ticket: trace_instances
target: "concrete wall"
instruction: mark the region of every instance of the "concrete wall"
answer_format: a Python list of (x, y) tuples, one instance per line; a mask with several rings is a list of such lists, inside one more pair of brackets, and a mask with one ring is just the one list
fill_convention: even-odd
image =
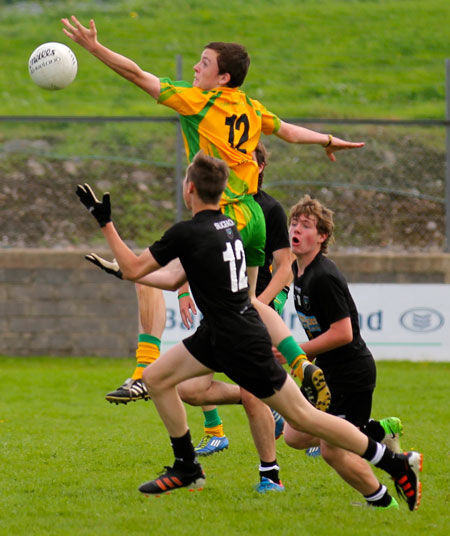
[(336, 253), (330, 255), (346, 276), (348, 281), (352, 283), (439, 283), (450, 283), (450, 254), (406, 254), (372, 253), (358, 254)]
[[(137, 303), (133, 285), (105, 274), (84, 260), (84, 251), (60, 251), (36, 249), (14, 250), (2, 249), (0, 253), (0, 354), (20, 356), (38, 355), (73, 356), (134, 356), (137, 333)], [(385, 254), (352, 254), (336, 253), (330, 255), (344, 272), (350, 282), (427, 283), (450, 283), (450, 254), (403, 255)], [(110, 258), (108, 252), (96, 251), (101, 255)]]

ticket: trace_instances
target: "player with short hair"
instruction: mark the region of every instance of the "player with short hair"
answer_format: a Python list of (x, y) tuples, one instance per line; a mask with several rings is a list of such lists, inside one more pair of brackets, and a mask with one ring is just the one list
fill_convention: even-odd
[[(257, 287), (257, 298), (275, 309), (281, 315), (289, 290), (287, 284), (291, 278), (292, 255), (290, 249), (286, 215), (280, 203), (262, 189), (265, 168), (267, 164), (267, 152), (263, 144), (259, 142), (255, 152), (255, 157), (259, 167), (258, 191), (254, 198), (262, 208), (266, 225), (267, 237), (265, 247), (265, 263), (258, 272)], [(279, 477), (279, 467), (276, 456), (275, 440), (282, 436), (285, 420), (274, 410), (270, 413), (267, 407), (251, 394), (241, 389), (240, 399), (248, 416), (253, 438), (260, 458), (259, 472), (260, 481), (255, 488), (258, 492), (281, 491), (285, 489)], [(239, 390), (234, 395), (228, 385), (213, 379), (213, 374), (199, 378), (194, 378), (179, 385), (178, 391), (183, 401), (193, 405), (203, 404), (207, 401), (211, 403), (225, 403), (222, 392), (218, 392), (219, 384), (228, 386), (228, 403), (235, 403)], [(205, 426), (205, 435), (195, 449), (198, 456), (208, 455), (221, 450), (223, 438), (212, 434)], [(275, 261), (276, 270), (273, 274), (272, 267)], [(192, 324), (192, 314), (187, 317)], [(212, 410), (216, 406), (207, 406)], [(213, 398), (220, 394), (220, 399)]]
[[(264, 262), (265, 225), (261, 208), (252, 196), (257, 192), (258, 167), (252, 156), (262, 133), (273, 134), (290, 143), (322, 145), (328, 157), (334, 162), (336, 151), (362, 147), (365, 143), (353, 143), (282, 121), (259, 102), (250, 98), (239, 89), (245, 78), (251, 61), (244, 46), (234, 43), (212, 42), (205, 46), (199, 62), (194, 66), (194, 80), (192, 85), (184, 81), (174, 82), (167, 78), (161, 78), (143, 70), (133, 61), (105, 47), (98, 41), (95, 22), (91, 19), (87, 29), (73, 15), (70, 22), (67, 18), (61, 19), (65, 35), (80, 45), (110, 68), (145, 91), (160, 103), (171, 108), (179, 113), (188, 161), (201, 149), (207, 154), (225, 160), (230, 168), (228, 181), (221, 199), (221, 210), (236, 223), (244, 244), (252, 302), (267, 326), (273, 340), (281, 343), (278, 348), (302, 382), (306, 367), (312, 372), (315, 388), (318, 393), (317, 404), (324, 409), (329, 402), (320, 371), (312, 368), (285, 324), (273, 309), (256, 299), (255, 292), (258, 269)], [(239, 287), (242, 282), (238, 279), (236, 283)]]
[[(268, 407), (251, 394), (229, 383), (213, 380), (214, 374), (183, 381), (178, 387), (178, 393), (183, 401), (194, 406), (201, 406), (205, 417), (204, 435), (195, 448), (197, 456), (209, 456), (228, 448), (229, 442), (223, 431), (223, 426), (216, 404), (235, 404), (241, 401), (248, 416), (253, 438), (260, 458), (259, 470), (260, 481), (255, 488), (258, 492), (264, 493), (268, 491), (284, 491), (279, 475), (279, 467), (276, 457), (275, 440), (282, 436), (284, 428), (284, 419), (275, 411), (270, 412)], [(255, 198), (262, 208), (266, 224), (267, 236), (265, 247), (265, 265), (258, 271), (257, 294), (259, 299), (275, 308), (281, 314), (290, 288), (286, 286), (291, 277), (292, 255), (290, 249), (286, 214), (278, 201), (262, 190), (264, 174), (267, 163), (267, 151), (260, 141), (254, 154), (259, 167), (258, 190)], [(195, 304), (190, 296), (187, 285), (177, 290), (179, 295), (187, 294), (178, 300), (186, 307), (185, 311), (180, 307), (184, 324), (188, 329), (193, 323), (192, 314), (196, 314)], [(89, 260), (104, 270), (117, 276), (120, 271), (117, 263), (108, 261), (92, 253), (86, 256)], [(277, 270), (272, 274), (273, 261)], [(140, 283), (141, 288), (152, 288)]]
[[(422, 455), (416, 452), (397, 454), (366, 436), (350, 423), (316, 409), (303, 396), (294, 381), (274, 358), (271, 340), (266, 328), (249, 299), (245, 260), (241, 238), (234, 222), (219, 210), (219, 200), (228, 178), (227, 165), (222, 161), (199, 152), (188, 167), (183, 184), (183, 194), (186, 206), (192, 211), (193, 219), (173, 225), (160, 239), (137, 257), (120, 237), (112, 222), (109, 194), (104, 194), (102, 202), (98, 200), (88, 185), (78, 186), (77, 191), (80, 200), (97, 221), (126, 279), (135, 281), (153, 272), (153, 286), (175, 290), (188, 280), (195, 300), (203, 315), (202, 323), (194, 334), (165, 352), (157, 361), (145, 369), (143, 377), (150, 395), (169, 433), (175, 459), (173, 467), (167, 467), (164, 474), (140, 486), (139, 490), (146, 495), (156, 495), (182, 487), (195, 488), (204, 486), (205, 475), (196, 457), (187, 422), (185, 409), (177, 392), (177, 385), (188, 378), (209, 374), (213, 371), (222, 371), (231, 379), (278, 411), (294, 429), (315, 435), (338, 447), (354, 452), (389, 473), (393, 478), (396, 486), (403, 490), (410, 510), (417, 508), (422, 493), (418, 475), (421, 468)], [(197, 184), (197, 173), (209, 169), (210, 185), (216, 188), (214, 195), (212, 187), (205, 191)]]

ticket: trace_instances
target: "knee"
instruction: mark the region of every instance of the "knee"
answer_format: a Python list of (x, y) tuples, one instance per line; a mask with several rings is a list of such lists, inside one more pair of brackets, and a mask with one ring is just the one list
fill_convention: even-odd
[(261, 414), (261, 412), (270, 412), (270, 408), (266, 404), (256, 397), (250, 393), (242, 389), (241, 390), (241, 401), (246, 413), (249, 418), (255, 417)]
[(301, 450), (303, 449), (303, 446), (299, 443), (298, 439), (298, 435), (296, 431), (286, 425), (285, 426), (283, 438), (284, 437), (285, 444), (290, 447)]
[(322, 457), (326, 463), (332, 467), (335, 467), (339, 460), (342, 449), (338, 449), (330, 445), (326, 441), (321, 441), (320, 448), (321, 453)]
[(294, 429), (288, 424), (286, 424), (284, 430), (284, 440), (287, 445), (292, 448), (300, 450), (303, 450), (309, 447), (310, 445), (311, 436), (309, 436), (302, 432), (300, 432)]
[(158, 377), (157, 373), (151, 365), (150, 365), (145, 368), (143, 372), (142, 379), (150, 395), (154, 392), (158, 386), (161, 387), (162, 383), (161, 379)]
[(202, 392), (195, 388), (195, 386), (191, 386), (184, 382), (178, 385), (177, 390), (180, 397), (182, 401), (190, 405), (195, 406), (199, 406), (203, 404), (203, 399)]

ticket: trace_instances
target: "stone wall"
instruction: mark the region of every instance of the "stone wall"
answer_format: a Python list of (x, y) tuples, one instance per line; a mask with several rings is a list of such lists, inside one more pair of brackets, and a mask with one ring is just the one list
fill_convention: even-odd
[[(134, 356), (137, 333), (137, 303), (133, 285), (105, 274), (84, 260), (84, 253), (80, 251), (62, 251), (35, 249), (2, 249), (0, 253), (0, 355), (28, 356), (33, 355), (77, 356)], [(330, 255), (352, 283), (374, 282), (403, 283), (450, 283), (450, 254), (397, 255), (391, 254), (353, 254), (335, 253)], [(108, 252), (97, 252), (109, 258)]]
[(133, 284), (108, 276), (84, 260), (84, 254), (79, 251), (27, 250), (0, 250), (0, 354), (21, 356), (32, 355), (77, 356), (134, 356), (137, 333), (137, 302)]

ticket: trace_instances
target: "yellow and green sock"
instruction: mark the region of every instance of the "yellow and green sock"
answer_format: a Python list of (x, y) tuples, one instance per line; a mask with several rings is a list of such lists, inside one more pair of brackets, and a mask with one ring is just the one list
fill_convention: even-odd
[(219, 437), (223, 437), (224, 435), (223, 425), (217, 408), (211, 410), (203, 411), (205, 420), (204, 423), (204, 429), (205, 435), (209, 435)]
[(292, 336), (289, 336), (284, 339), (278, 344), (277, 348), (280, 352), (285, 358), (288, 363), (292, 368), (299, 379), (303, 382), (303, 371), (304, 367), (310, 364), (304, 352)]
[(150, 364), (154, 362), (160, 356), (160, 348), (161, 342), (158, 338), (148, 334), (143, 333), (138, 335), (138, 346), (136, 350), (136, 361), (137, 359), (136, 367), (133, 373), (132, 378), (133, 380), (142, 379), (143, 370)]

